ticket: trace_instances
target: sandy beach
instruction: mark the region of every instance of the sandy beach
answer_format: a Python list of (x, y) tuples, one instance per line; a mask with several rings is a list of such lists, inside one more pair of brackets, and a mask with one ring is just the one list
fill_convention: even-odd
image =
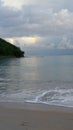
[(35, 104), (23, 103), (25, 104), (19, 103), (21, 104), (17, 103), (0, 103), (0, 130), (73, 130), (73, 109), (71, 108), (60, 107), (44, 105), (42, 104)]

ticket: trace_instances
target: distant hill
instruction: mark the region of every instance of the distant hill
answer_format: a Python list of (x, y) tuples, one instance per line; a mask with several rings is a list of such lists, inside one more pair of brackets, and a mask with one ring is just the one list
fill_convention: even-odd
[(26, 55), (31, 56), (43, 56), (54, 55), (52, 56), (57, 55), (73, 55), (73, 49), (50, 49), (43, 47), (33, 47), (35, 48), (29, 47), (31, 48), (23, 48), (26, 49)]
[(20, 50), (20, 48), (15, 46), (15, 45), (12, 44), (8, 42), (1, 38), (0, 39), (0, 57), (24, 57), (24, 52)]

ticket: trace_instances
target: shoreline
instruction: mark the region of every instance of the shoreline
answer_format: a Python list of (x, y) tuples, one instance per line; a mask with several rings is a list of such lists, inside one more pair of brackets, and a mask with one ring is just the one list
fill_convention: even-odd
[(3, 107), (3, 108), (12, 109), (22, 109), (27, 110), (25, 109), (29, 110), (40, 111), (38, 110), (42, 111), (46, 111), (47, 110), (48, 111), (49, 110), (53, 111), (51, 110), (65, 111), (72, 111), (73, 113), (73, 107), (62, 106), (58, 105), (53, 105), (41, 103), (25, 102), (24, 103), (22, 102), (0, 102), (0, 108)]
[(5, 102), (2, 103), (1, 101), (0, 106), (0, 130), (73, 130), (73, 108), (61, 107), (47, 105), (41, 104), (25, 103), (5, 103), (7, 102), (3, 103)]

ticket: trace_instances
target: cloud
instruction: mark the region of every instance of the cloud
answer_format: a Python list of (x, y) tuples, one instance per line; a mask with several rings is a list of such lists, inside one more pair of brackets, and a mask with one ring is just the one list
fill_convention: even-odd
[(73, 5), (72, 7), (73, 3), (73, 0), (68, 0), (70, 1), (66, 0), (41, 0), (43, 1), (35, 0), (19, 0), (21, 1), (16, 0), (12, 1), (14, 0), (1, 0), (3, 1), (3, 5), (5, 6), (14, 7), (20, 9), (18, 8), (22, 8), (23, 5), (36, 5), (41, 7), (42, 6), (45, 8), (51, 8), (55, 11), (58, 11), (62, 9), (66, 9), (65, 8), (70, 10), (73, 11)]
[(71, 0), (69, 2), (66, 0), (42, 0), (42, 2), (37, 0), (30, 0), (32, 1), (26, 0), (20, 0), (22, 1), (14, 0), (16, 1), (8, 0), (4, 0), (2, 1), (0, 0), (0, 37), (6, 38), (6, 39), (11, 41), (14, 45), (14, 43), (23, 46), (30, 46), (46, 48), (71, 48), (73, 47), (72, 43), (73, 45), (73, 11), (71, 7), (70, 9), (70, 5), (73, 4), (73, 1)]
[[(23, 6), (25, 7), (21, 10), (17, 11), (10, 10), (10, 8), (3, 10), (3, 11), (0, 15), (1, 19), (0, 23), (0, 27), (3, 29), (6, 34), (4, 34), (4, 36), (13, 37), (31, 36), (35, 36), (33, 35), (39, 36), (56, 35), (63, 35), (65, 33), (73, 33), (72, 25), (73, 21), (73, 13), (68, 11), (67, 9), (64, 9), (57, 13), (54, 13), (51, 9), (47, 9), (43, 10), (44, 9), (39, 9), (38, 7), (30, 6)], [(8, 33), (9, 31), (9, 35)]]
[(28, 0), (19, 0), (21, 1), (16, 0), (12, 1), (14, 0), (2, 0), (3, 2), (3, 6), (12, 7), (12, 8), (21, 9), (23, 5), (24, 4), (28, 3)]

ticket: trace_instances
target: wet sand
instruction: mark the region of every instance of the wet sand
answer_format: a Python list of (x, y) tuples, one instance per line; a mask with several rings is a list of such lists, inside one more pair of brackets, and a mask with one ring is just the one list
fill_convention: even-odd
[(73, 108), (69, 108), (53, 106), (46, 105), (40, 104), (22, 103), (0, 103), (0, 130), (73, 130)]

